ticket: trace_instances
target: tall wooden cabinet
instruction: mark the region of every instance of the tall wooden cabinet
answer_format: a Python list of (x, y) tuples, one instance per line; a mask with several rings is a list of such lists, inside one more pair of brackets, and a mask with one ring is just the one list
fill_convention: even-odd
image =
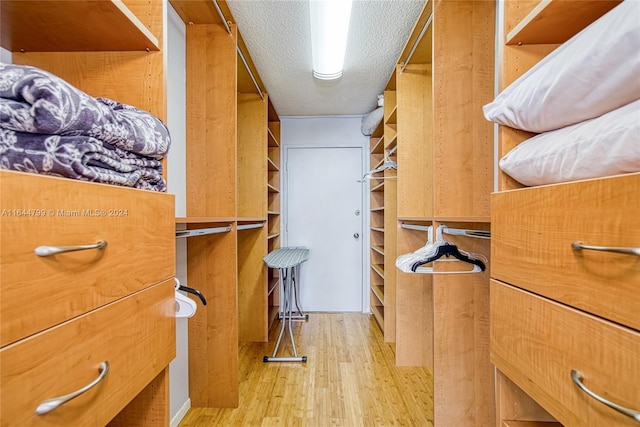
[[(452, 228), (490, 231), (490, 212), (489, 199), (493, 186), (493, 126), (484, 119), (481, 107), (493, 98), (495, 1), (454, 1), (440, 0), (427, 3), (392, 75), (384, 98), (393, 97), (398, 108), (392, 112), (385, 128), (385, 141), (397, 140), (397, 186), (396, 255), (411, 253), (427, 243), (427, 226), (445, 225)], [(395, 269), (395, 323), (396, 361), (397, 365), (424, 366), (432, 369), (434, 394), (432, 411), (435, 426), (487, 426), (494, 424), (493, 370), (489, 361), (488, 345), (489, 341), (489, 270), (475, 274), (429, 274), (407, 273)], [(444, 235), (446, 239), (466, 251), (489, 255), (489, 241), (470, 237)], [(468, 269), (462, 262), (434, 261), (434, 271), (441, 272)]]
[[(1, 209), (43, 209), (43, 217), (2, 217), (0, 261), (2, 276), (0, 283), (2, 329), (0, 355), (0, 425), (62, 425), (165, 426), (169, 424), (169, 385), (168, 364), (175, 356), (175, 337), (173, 277), (175, 273), (174, 199), (172, 195), (60, 178), (2, 171), (0, 197)], [(148, 111), (166, 121), (164, 30), (165, 3), (159, 0), (145, 1), (59, 1), (40, 1), (3, 1), (0, 5), (1, 46), (12, 52), (12, 62), (44, 68), (94, 97), (107, 97)], [(46, 414), (36, 415), (35, 408), (43, 401), (81, 388), (98, 378), (100, 362), (110, 363), (105, 379), (90, 391)], [(44, 258), (34, 255), (36, 245), (73, 245), (93, 243), (97, 240), (107, 240), (106, 248), (74, 252)], [(90, 209), (127, 209), (125, 217), (69, 217), (59, 212)], [(24, 294), (30, 296), (31, 309), (25, 304)]]
[[(526, 188), (499, 171), (499, 191), (492, 196), (492, 258), (494, 263), (491, 273), (491, 360), (497, 368), (497, 419), (500, 426), (528, 425), (589, 426), (638, 426), (638, 420), (617, 411), (590, 396), (580, 388), (579, 383), (604, 399), (629, 409), (640, 411), (640, 387), (634, 373), (640, 371), (640, 331), (638, 293), (640, 285), (640, 270), (637, 255), (574, 249), (573, 244), (579, 242), (589, 245), (634, 248), (640, 247), (640, 229), (637, 222), (638, 215), (640, 178), (638, 173)], [(556, 48), (620, 3), (616, 1), (585, 1), (577, 2), (549, 1), (514, 1), (505, 3), (500, 88), (505, 88)], [(533, 134), (500, 125), (499, 155), (503, 155)]]
[(226, 18), (222, 20), (212, 1), (172, 0), (172, 4), (187, 26), (187, 113), (187, 217), (178, 219), (190, 229), (215, 229), (221, 232), (190, 238), (187, 245), (187, 275), (190, 284), (200, 290), (210, 303), (200, 309), (189, 322), (189, 352), (190, 396), (193, 407), (237, 407), (239, 398), (238, 341), (267, 341), (269, 327), (277, 311), (277, 295), (269, 291), (276, 279), (262, 261), (267, 252), (279, 246), (280, 178), (279, 119), (267, 95), (260, 89), (263, 85), (226, 3), (222, 1), (217, 2)]

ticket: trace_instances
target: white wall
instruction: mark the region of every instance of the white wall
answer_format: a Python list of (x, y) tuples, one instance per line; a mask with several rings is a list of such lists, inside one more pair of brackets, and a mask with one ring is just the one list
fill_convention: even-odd
[[(362, 116), (342, 116), (296, 117), (281, 117), (281, 164), (284, 164), (285, 149), (292, 147), (362, 147), (363, 159), (362, 163), (364, 168), (363, 173), (369, 170), (369, 137), (362, 134), (361, 129)], [(368, 267), (370, 240), (369, 231), (369, 219), (370, 204), (368, 186), (365, 182), (363, 194), (363, 212), (364, 216), (363, 233), (363, 311), (370, 312), (369, 283), (369, 265)], [(282, 202), (282, 222), (283, 226), (288, 220), (284, 206), (287, 191), (286, 186), (287, 176), (284, 168), (281, 179), (283, 193)], [(287, 236), (285, 230), (281, 230), (283, 238), (283, 246), (287, 245)]]
[(11, 52), (3, 48), (0, 48), (0, 62), (7, 63), (12, 63), (12, 56)]
[[(167, 122), (171, 135), (172, 143), (167, 160), (167, 170), (168, 192), (175, 195), (176, 207), (175, 214), (179, 217), (186, 217), (186, 176), (185, 172), (186, 148), (186, 26), (173, 8), (168, 6), (166, 51), (167, 71)], [(190, 407), (188, 373), (188, 340), (187, 319), (176, 319), (176, 358), (170, 363), (170, 411), (171, 425), (175, 427)], [(176, 239), (176, 276), (183, 285), (187, 285), (186, 274), (186, 239)]]

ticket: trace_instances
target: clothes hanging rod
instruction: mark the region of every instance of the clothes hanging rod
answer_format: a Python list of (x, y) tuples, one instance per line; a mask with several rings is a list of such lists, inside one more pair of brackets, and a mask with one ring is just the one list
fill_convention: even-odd
[(264, 227), (264, 222), (259, 222), (261, 223), (244, 224), (240, 224), (236, 227), (238, 231), (243, 230), (253, 229), (260, 228)]
[(432, 227), (430, 226), (426, 226), (409, 224), (401, 223), (401, 228), (409, 229), (413, 230), (424, 231), (429, 231), (429, 227)]
[(228, 225), (224, 227), (219, 227), (199, 229), (187, 230), (182, 230), (176, 231), (176, 238), (183, 238), (200, 236), (227, 232), (231, 231), (232, 227), (231, 225)]
[(264, 100), (264, 96), (246, 60), (239, 46), (237, 46), (237, 51), (245, 67), (251, 78), (262, 100)]
[(414, 43), (407, 57), (403, 63), (401, 69), (402, 73), (408, 64), (418, 45), (424, 35), (425, 34), (433, 19), (433, 14), (432, 12), (429, 16), (418, 37)]
[(219, 15), (228, 34), (232, 34), (231, 28), (229, 26), (227, 22), (227, 20), (219, 6), (217, 1), (215, 0), (211, 0), (214, 5)]
[(491, 231), (482, 230), (462, 229), (452, 228), (444, 226), (442, 227), (442, 231), (444, 234), (455, 235), (485, 239), (491, 239)]

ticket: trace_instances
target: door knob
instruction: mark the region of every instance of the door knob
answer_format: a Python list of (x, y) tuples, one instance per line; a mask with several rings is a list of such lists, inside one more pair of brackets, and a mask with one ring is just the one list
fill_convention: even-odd
[(358, 239), (360, 237), (359, 233), (355, 232), (357, 233), (353, 233), (355, 234), (353, 235), (355, 239)]

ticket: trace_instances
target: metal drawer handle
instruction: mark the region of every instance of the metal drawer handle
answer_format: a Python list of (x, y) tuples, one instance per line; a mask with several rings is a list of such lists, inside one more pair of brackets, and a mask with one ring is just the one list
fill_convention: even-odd
[(640, 256), (640, 248), (613, 247), (599, 246), (594, 246), (586, 245), (581, 242), (573, 242), (571, 245), (573, 249), (586, 250), (591, 250), (609, 252), (634, 255)]
[(583, 377), (582, 373), (575, 370), (571, 370), (571, 379), (581, 390), (594, 399), (603, 404), (631, 418), (640, 423), (640, 411), (637, 411), (626, 408), (610, 401), (600, 396), (589, 389), (582, 383)]
[(89, 245), (63, 246), (41, 246), (37, 247), (34, 251), (36, 255), (43, 257), (49, 256), (61, 253), (94, 249), (101, 249), (107, 246), (107, 241), (98, 241), (97, 243)]
[(40, 415), (45, 414), (91, 389), (105, 378), (109, 371), (109, 365), (108, 361), (100, 362), (99, 369), (99, 376), (89, 384), (78, 390), (69, 394), (45, 400), (36, 408), (36, 414)]

